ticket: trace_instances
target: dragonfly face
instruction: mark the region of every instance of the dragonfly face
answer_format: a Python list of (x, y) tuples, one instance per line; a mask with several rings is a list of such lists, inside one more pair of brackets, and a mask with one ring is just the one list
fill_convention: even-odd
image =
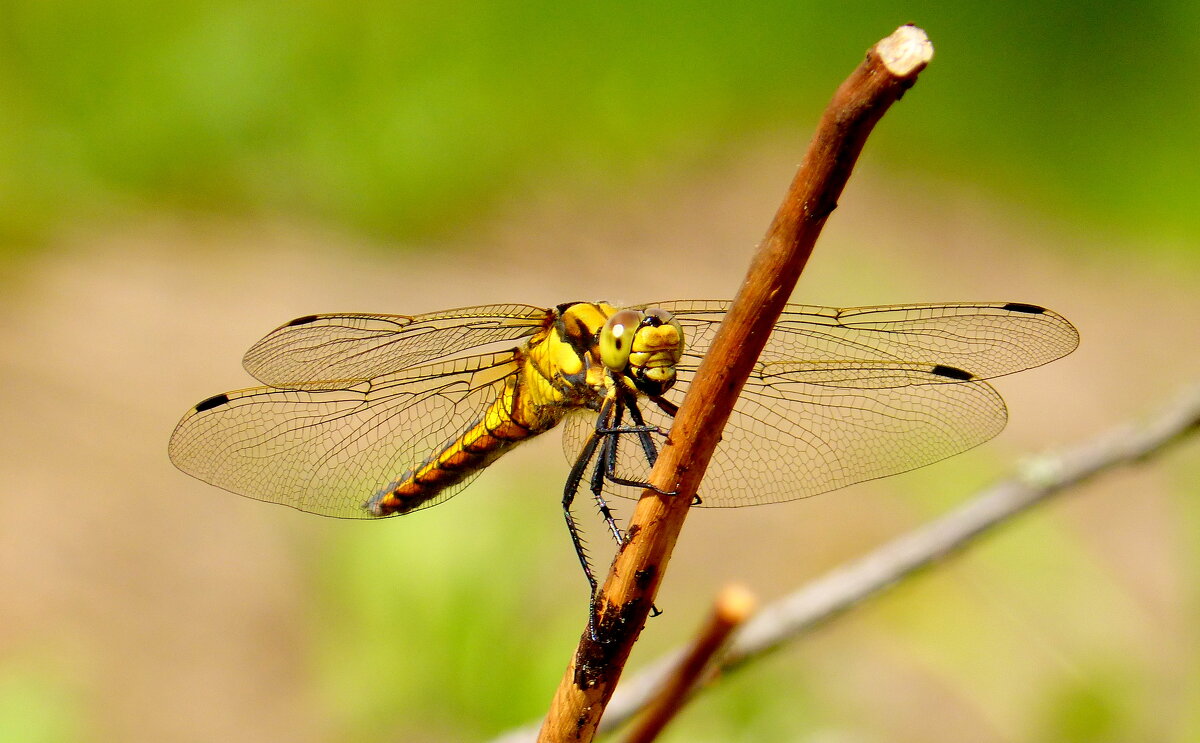
[(653, 397), (661, 396), (674, 385), (676, 378), (675, 366), (683, 357), (685, 339), (682, 327), (669, 312), (658, 308), (650, 308), (645, 310), (625, 309), (614, 313), (606, 322), (599, 335), (598, 344), (601, 360), (611, 372), (629, 377), (638, 392)]

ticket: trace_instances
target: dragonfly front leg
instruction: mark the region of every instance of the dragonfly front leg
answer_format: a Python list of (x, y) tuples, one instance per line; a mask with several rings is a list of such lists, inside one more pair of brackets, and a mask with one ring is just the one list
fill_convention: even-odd
[[(657, 457), (657, 451), (654, 443), (649, 434), (640, 434), (639, 437), (647, 459), (651, 466), (655, 464)], [(664, 412), (673, 419), (678, 412), (678, 406), (662, 397), (652, 397), (651, 400)], [(631, 407), (631, 414), (635, 421), (640, 425), (644, 423), (640, 410), (636, 405)], [(702, 501), (698, 494), (693, 497), (692, 506), (700, 505)], [(672, 495), (677, 494), (673, 491), (669, 493), (663, 493)]]
[[(648, 464), (651, 468), (656, 463), (658, 451), (650, 433), (663, 433), (657, 426), (647, 426), (635, 399), (626, 406), (636, 425), (623, 427), (614, 432), (614, 439), (616, 434), (625, 433), (636, 434)], [(605, 478), (616, 484), (653, 490), (660, 495), (669, 496), (674, 496), (676, 491), (665, 491), (648, 482), (622, 478), (616, 474), (617, 454), (617, 448), (618, 442), (614, 441), (610, 457), (602, 460), (605, 466)]]
[[(596, 470), (593, 475), (593, 480), (600, 478), (619, 485), (643, 489), (650, 489), (662, 495), (674, 495), (674, 491), (663, 491), (647, 481), (626, 478), (619, 476), (616, 471), (620, 436), (627, 434), (635, 434), (648, 437), (648, 433), (657, 431), (656, 427), (646, 427), (628, 427), (618, 430), (598, 432), (602, 435), (609, 437), (605, 447), (601, 448), (601, 458), (598, 460)], [(652, 441), (643, 441), (644, 452), (651, 467), (656, 460), (657, 454)]]
[[(647, 461), (652, 468), (656, 462), (658, 453), (656, 445), (648, 432), (639, 432), (638, 437)], [(631, 416), (638, 427), (646, 428), (644, 420), (639, 407), (635, 404), (630, 406), (630, 410)]]

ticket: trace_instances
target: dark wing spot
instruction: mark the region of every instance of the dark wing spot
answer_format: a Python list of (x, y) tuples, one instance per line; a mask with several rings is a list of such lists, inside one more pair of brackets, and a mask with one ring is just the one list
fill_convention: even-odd
[(931, 368), (931, 373), (937, 375), (957, 380), (968, 381), (974, 378), (974, 375), (964, 370), (955, 367), (944, 365), (936, 365)]
[(223, 405), (229, 402), (229, 398), (227, 394), (222, 393), (211, 397), (195, 405), (195, 412), (203, 412)]
[(1021, 303), (1008, 303), (1004, 305), (1002, 309), (1010, 311), (1032, 314), (1044, 314), (1047, 310), (1043, 307), (1031, 304)]
[(318, 315), (307, 315), (295, 319), (287, 323), (285, 327), (295, 326), (307, 324), (314, 322), (318, 319)]

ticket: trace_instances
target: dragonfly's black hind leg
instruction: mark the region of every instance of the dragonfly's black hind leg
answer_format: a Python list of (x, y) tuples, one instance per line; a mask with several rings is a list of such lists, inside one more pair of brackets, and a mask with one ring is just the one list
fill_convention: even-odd
[(601, 438), (594, 433), (588, 440), (573, 466), (567, 480), (562, 501), (563, 512), (573, 545), (589, 586), (588, 630), (589, 636), (594, 642), (599, 640), (595, 627), (596, 617), (596, 600), (599, 586), (591, 567), (577, 523), (571, 511), (571, 507), (585, 472), (596, 451)]
[(572, 504), (586, 470), (593, 457), (600, 442), (600, 436), (594, 434), (588, 440), (576, 460), (567, 478), (562, 501), (563, 512), (571, 539), (578, 558), (590, 587), (590, 592), (593, 601), (598, 588), (598, 585), (587, 556), (577, 523), (571, 511)]
[[(623, 543), (623, 537), (612, 521), (602, 494), (604, 480), (624, 485), (652, 489), (664, 495), (674, 495), (674, 492), (665, 492), (647, 482), (634, 481), (618, 477), (616, 472), (621, 434), (636, 434), (649, 467), (653, 467), (657, 459), (657, 448), (650, 434), (656, 432), (661, 432), (657, 427), (647, 426), (635, 400), (627, 405), (619, 405), (612, 428), (613, 432), (608, 437), (601, 448), (600, 458), (593, 471), (592, 484), (593, 494), (600, 505), (602, 513), (608, 517), (619, 545)], [(624, 407), (627, 407), (635, 425), (621, 428), (620, 422)], [(649, 616), (653, 617), (661, 615), (662, 611), (652, 604)]]
[[(589, 486), (599, 510), (618, 546), (624, 543), (625, 536), (619, 527), (604, 497), (603, 490), (606, 481), (619, 485), (652, 489), (664, 495), (675, 495), (661, 490), (646, 482), (622, 478), (616, 473), (621, 437), (628, 435), (636, 435), (647, 462), (653, 467), (658, 453), (651, 434), (662, 432), (658, 427), (647, 425), (635, 400), (627, 402), (619, 397), (611, 397), (601, 405), (594, 430), (574, 463), (566, 481), (562, 503), (564, 515), (572, 541), (590, 588), (589, 634), (595, 640), (596, 600), (599, 586), (588, 557), (578, 525), (571, 511), (574, 499), (589, 467), (595, 462), (589, 481)], [(624, 425), (623, 418), (627, 408), (635, 425)], [(661, 613), (655, 606), (651, 611), (655, 616)]]
[(596, 429), (588, 439), (573, 465), (566, 481), (562, 503), (564, 515), (572, 542), (590, 588), (589, 603), (589, 635), (595, 640), (596, 599), (599, 586), (588, 557), (578, 525), (571, 511), (572, 504), (589, 466), (597, 456), (597, 448), (603, 444), (604, 448), (591, 477), (590, 488), (595, 495), (602, 515), (605, 519), (618, 545), (622, 544), (624, 537), (602, 496), (604, 463), (605, 457), (614, 456), (608, 452), (619, 434), (631, 432), (632, 427), (620, 427), (621, 405), (612, 398), (604, 402), (598, 415)]

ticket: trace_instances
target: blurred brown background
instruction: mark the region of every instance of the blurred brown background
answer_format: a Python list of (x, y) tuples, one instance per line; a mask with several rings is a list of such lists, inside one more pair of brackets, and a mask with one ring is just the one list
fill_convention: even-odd
[[(1058, 309), (1081, 329), (1083, 346), (1067, 359), (996, 383), (1011, 408), (1009, 429), (991, 444), (925, 470), (788, 505), (693, 512), (633, 666), (687, 639), (711, 595), (727, 580), (744, 581), (767, 600), (947, 509), (1011, 470), (1022, 455), (1051, 449), (1159, 408), (1200, 369), (1196, 199), (1194, 81), (1157, 80), (1155, 71), (1196, 58), (1196, 48), (1172, 41), (1198, 19), (1190, 7), (1037, 16), (969, 4), (954, 12), (881, 1), (843, 17), (810, 6), (704, 13), (665, 6), (578, 11), (515, 3), (503, 12), (480, 5), (442, 16), (412, 7), (365, 6), (360, 18), (312, 2), (279, 17), (269, 4), (202, 4), (171, 17), (148, 3), (124, 10), (78, 1), (51, 7), (14, 2), (0, 66), (0, 221), (5, 249), (0, 331), (0, 474), (0, 739), (31, 741), (469, 740), (485, 738), (542, 713), (583, 624), (587, 595), (560, 518), (558, 491), (567, 468), (554, 433), (507, 456), (460, 496), (432, 510), (380, 523), (340, 523), (236, 497), (184, 476), (167, 461), (169, 431), (192, 403), (250, 383), (239, 357), (264, 332), (297, 315), (336, 310), (408, 313), (496, 302), (730, 297), (792, 174), (820, 108), (866, 47), (909, 19), (927, 28), (938, 52), (920, 83), (881, 124), (794, 297), (798, 302), (839, 305), (966, 300), (1025, 300)], [(1194, 740), (1199, 733), (1197, 445), (1192, 442), (1145, 466), (1092, 482), (732, 679), (686, 714), (666, 740), (941, 741)], [(1154, 55), (1129, 41), (1131, 30), (1158, 40)]]

